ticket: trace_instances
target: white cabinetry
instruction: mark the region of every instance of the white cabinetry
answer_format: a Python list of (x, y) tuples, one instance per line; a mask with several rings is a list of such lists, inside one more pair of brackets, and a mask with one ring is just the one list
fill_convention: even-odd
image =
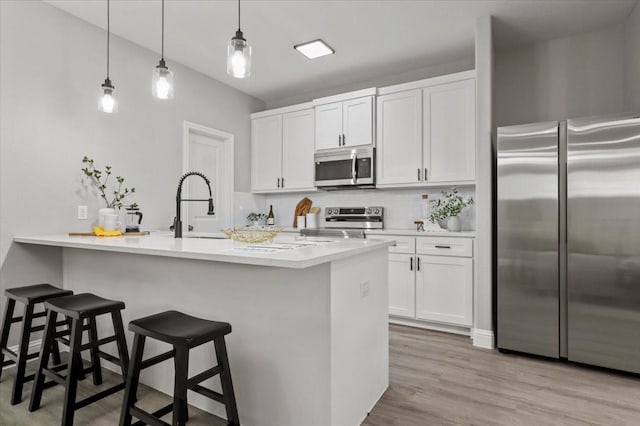
[(373, 235), (369, 238), (396, 240), (396, 245), (389, 248), (389, 314), (393, 317), (414, 320), (428, 328), (430, 324), (437, 325), (452, 326), (457, 330), (471, 327), (473, 323), (473, 242), (472, 238), (450, 237), (417, 237), (381, 235)]
[(335, 149), (346, 147), (373, 145), (374, 140), (373, 123), (373, 95), (359, 98), (323, 104), (315, 105), (315, 120), (316, 124), (315, 137), (315, 150)]
[(475, 180), (475, 77), (472, 71), (379, 89), (380, 94), (377, 99), (377, 170), (377, 187), (387, 187), (435, 186), (446, 184), (473, 184)]
[(255, 193), (305, 191), (314, 190), (314, 164), (313, 160), (314, 146), (314, 112), (313, 108), (297, 109), (291, 107), (282, 109), (282, 113), (271, 111), (259, 113), (252, 115), (251, 136), (251, 189)]

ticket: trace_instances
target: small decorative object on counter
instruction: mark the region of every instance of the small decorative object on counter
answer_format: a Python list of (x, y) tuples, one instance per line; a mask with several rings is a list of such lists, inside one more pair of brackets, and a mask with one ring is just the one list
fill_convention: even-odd
[(267, 219), (267, 215), (265, 213), (259, 212), (252, 212), (247, 216), (247, 220), (249, 221), (252, 226), (256, 227), (264, 224), (265, 220)]
[(236, 228), (226, 229), (222, 230), (225, 236), (235, 241), (239, 242), (252, 244), (263, 243), (270, 241), (276, 237), (280, 233), (283, 228), (271, 226), (263, 227), (255, 227)]
[(267, 217), (267, 225), (270, 226), (274, 226), (275, 224), (275, 218), (272, 205), (270, 205), (270, 209), (268, 214)]
[(447, 230), (453, 232), (459, 232), (461, 229), (461, 224), (458, 216), (464, 208), (474, 203), (473, 197), (470, 197), (465, 200), (459, 195), (456, 187), (454, 187), (448, 191), (442, 191), (442, 197), (431, 202), (432, 211), (429, 218), (432, 223), (447, 220)]
[(414, 221), (414, 223), (415, 225), (416, 223), (416, 230), (421, 232), (424, 231), (425, 231), (424, 226), (424, 221), (418, 220)]
[[(432, 207), (429, 198), (429, 194), (423, 194), (421, 198), (422, 198), (422, 208), (423, 220), (414, 222), (418, 227), (417, 231), (435, 232), (444, 231), (438, 222), (432, 222), (430, 218), (431, 214)], [(419, 221), (422, 225), (418, 225)]]
[(320, 208), (318, 207), (312, 207), (309, 212), (306, 216), (306, 220), (305, 224), (307, 229), (317, 229), (318, 227), (318, 217), (320, 212)]
[(294, 213), (293, 227), (298, 229), (298, 217), (305, 216), (309, 213), (311, 208), (312, 202), (309, 198), (305, 197), (297, 204)]
[(120, 209), (123, 205), (122, 200), (128, 195), (135, 193), (135, 187), (129, 188), (123, 187), (124, 178), (120, 176), (116, 176), (115, 178), (117, 185), (113, 191), (109, 190), (108, 185), (110, 176), (112, 173), (111, 166), (107, 165), (103, 171), (95, 167), (94, 160), (84, 156), (82, 162), (85, 166), (81, 170), (89, 180), (91, 184), (95, 186), (100, 192), (100, 197), (105, 201), (107, 208)]
[(126, 232), (140, 232), (140, 225), (143, 218), (143, 215), (139, 208), (137, 203), (134, 203), (126, 207)]

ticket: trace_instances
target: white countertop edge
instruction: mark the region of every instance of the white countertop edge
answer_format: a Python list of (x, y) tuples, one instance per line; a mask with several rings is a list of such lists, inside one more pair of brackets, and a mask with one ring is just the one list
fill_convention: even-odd
[[(272, 257), (262, 257), (254, 255), (235, 255), (227, 253), (208, 253), (193, 251), (181, 251), (175, 250), (120, 246), (93, 244), (82, 240), (88, 238), (93, 239), (97, 237), (73, 237), (74, 241), (62, 240), (67, 236), (59, 235), (50, 235), (46, 236), (16, 236), (12, 239), (18, 243), (102, 251), (116, 252), (189, 259), (260, 266), (276, 267), (296, 269), (302, 269), (342, 259), (380, 249), (393, 245), (393, 241), (375, 240), (375, 244), (369, 244), (370, 240), (362, 240), (365, 244), (359, 247), (344, 249), (333, 253), (322, 255), (317, 255), (304, 260), (280, 259)], [(148, 236), (126, 237), (127, 238), (148, 238)], [(107, 238), (119, 238), (117, 237), (103, 237)]]
[[(452, 232), (444, 230), (431, 232), (429, 231), (420, 231), (408, 229), (366, 229), (364, 231), (366, 235), (387, 235), (391, 236), (395, 235), (400, 236), (431, 237), (443, 237), (466, 238), (476, 238), (476, 231), (468, 231)], [(300, 230), (292, 227), (285, 227), (282, 232), (289, 233), (299, 233)], [(328, 229), (327, 227), (322, 229)]]

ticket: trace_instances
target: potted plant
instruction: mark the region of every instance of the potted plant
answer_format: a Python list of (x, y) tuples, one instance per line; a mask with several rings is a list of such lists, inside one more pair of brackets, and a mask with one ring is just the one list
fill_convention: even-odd
[(254, 226), (258, 226), (263, 225), (267, 217), (266, 213), (260, 212), (252, 212), (247, 216), (247, 220)]
[[(127, 196), (135, 193), (135, 187), (129, 188), (123, 186), (124, 178), (120, 176), (115, 176), (115, 183), (118, 185), (114, 188), (109, 188), (109, 180), (112, 173), (112, 167), (108, 165), (103, 170), (96, 168), (93, 159), (84, 156), (82, 160), (84, 166), (81, 170), (92, 185), (99, 190), (100, 196), (105, 202), (107, 208), (99, 209), (99, 226), (103, 227), (104, 216), (108, 214), (117, 214), (116, 210), (120, 210), (123, 205), (122, 200)], [(126, 221), (121, 220), (122, 224)]]
[(461, 224), (458, 216), (464, 208), (474, 203), (473, 197), (470, 197), (465, 200), (459, 195), (456, 187), (453, 187), (450, 191), (442, 191), (442, 197), (431, 202), (432, 211), (429, 220), (434, 223), (446, 220), (446, 227), (448, 231), (457, 232), (461, 230)]

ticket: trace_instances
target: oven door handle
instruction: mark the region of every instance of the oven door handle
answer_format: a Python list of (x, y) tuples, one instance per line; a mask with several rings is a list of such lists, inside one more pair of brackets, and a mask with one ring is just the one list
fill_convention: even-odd
[(354, 150), (351, 155), (352, 163), (352, 171), (351, 169), (352, 175), (352, 184), (356, 184), (357, 178), (357, 154)]

